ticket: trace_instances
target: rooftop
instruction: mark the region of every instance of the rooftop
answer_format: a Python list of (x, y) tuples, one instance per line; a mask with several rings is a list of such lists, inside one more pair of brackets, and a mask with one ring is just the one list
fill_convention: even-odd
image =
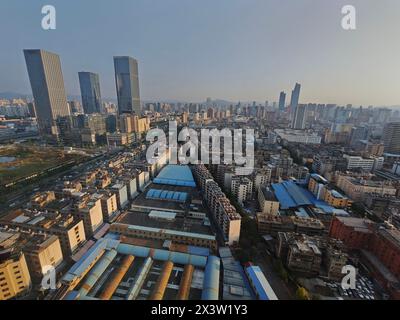
[(269, 201), (278, 201), (275, 195), (270, 189), (271, 188), (264, 187), (261, 189), (265, 199)]
[(351, 227), (358, 231), (363, 232), (371, 232), (370, 228), (369, 230), (369, 225), (374, 222), (367, 219), (356, 218), (352, 217), (335, 217), (340, 221), (346, 226)]
[(154, 180), (154, 184), (163, 184), (179, 186), (183, 186), (196, 187), (196, 185), (191, 171), (188, 165), (168, 165), (163, 168), (156, 178)]
[[(175, 219), (155, 219), (154, 212), (153, 210), (150, 214), (142, 212), (134, 212), (128, 212), (120, 216), (116, 222), (121, 224), (125, 224), (131, 226), (138, 226), (146, 228), (165, 229), (173, 230), (181, 232), (188, 232), (209, 235), (213, 235), (211, 228), (208, 226), (204, 225), (203, 220), (197, 219), (184, 218), (182, 215), (180, 216), (172, 212), (167, 214), (175, 215)], [(159, 216), (159, 213), (156, 215)]]

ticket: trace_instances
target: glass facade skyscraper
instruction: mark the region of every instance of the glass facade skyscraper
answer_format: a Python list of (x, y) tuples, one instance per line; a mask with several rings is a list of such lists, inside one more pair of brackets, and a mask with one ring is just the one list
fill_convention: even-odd
[(295, 110), (292, 123), (292, 128), (295, 129), (305, 129), (306, 125), (307, 113), (307, 105), (303, 104), (298, 104)]
[(138, 65), (137, 60), (131, 57), (125, 56), (121, 56), (119, 57), (114, 57), (115, 78), (118, 102), (118, 106), (119, 114), (128, 113), (134, 113), (140, 117), (141, 112), (141, 108), (139, 90)]
[(35, 102), (36, 113), (40, 130), (42, 134), (58, 134), (55, 120), (59, 117), (71, 115), (67, 102), (60, 59), (58, 55), (53, 53), (38, 49), (24, 50), (24, 54), (33, 95)]
[(82, 103), (85, 114), (100, 113), (101, 111), (101, 96), (99, 78), (98, 74), (89, 72), (78, 72), (79, 77), (80, 87), (82, 99)]
[(291, 95), (290, 110), (290, 118), (292, 122), (292, 128), (299, 129), (303, 128), (302, 127), (301, 123), (303, 123), (302, 119), (298, 117), (303, 117), (304, 110), (298, 110), (298, 106), (300, 94), (301, 85), (298, 83), (296, 83), (295, 87), (292, 91)]
[(286, 93), (282, 91), (280, 94), (279, 101), (279, 110), (280, 112), (284, 112), (285, 110), (286, 94)]
[(297, 82), (294, 89), (292, 92), (290, 106), (290, 112), (291, 114), (295, 113), (297, 107), (299, 102), (300, 93), (301, 85), (298, 83)]

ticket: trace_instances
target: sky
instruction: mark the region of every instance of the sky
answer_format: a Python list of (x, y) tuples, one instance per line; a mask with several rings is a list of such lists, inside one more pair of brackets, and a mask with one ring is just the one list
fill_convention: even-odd
[[(296, 81), (302, 84), (300, 102), (330, 103), (379, 106), (400, 104), (400, 1), (396, 0), (113, 0), (0, 0), (0, 92), (31, 93), (22, 49), (43, 49), (60, 54), (67, 95), (79, 95), (78, 71), (99, 72), (102, 96), (112, 99), (116, 97), (113, 64), (113, 55), (128, 55), (138, 59), (141, 99), (146, 100), (162, 100), (203, 101), (208, 97), (237, 101), (277, 101), (281, 90), (287, 91), (288, 99)], [(41, 27), (41, 7), (48, 4), (56, 7), (57, 29), (45, 31)], [(346, 31), (341, 27), (342, 7), (349, 4), (356, 8), (357, 30)]]

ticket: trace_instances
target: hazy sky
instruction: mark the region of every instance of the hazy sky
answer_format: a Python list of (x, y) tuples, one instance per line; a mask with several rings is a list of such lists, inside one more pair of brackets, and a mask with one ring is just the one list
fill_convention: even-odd
[[(207, 97), (247, 101), (276, 101), (282, 89), (290, 93), (296, 81), (302, 84), (301, 102), (316, 102), (363, 105), (389, 105), (400, 104), (400, 0), (114, 0), (0, 0), (0, 92), (11, 91), (31, 94), (23, 53), (23, 48), (40, 48), (60, 54), (67, 93), (71, 95), (79, 94), (78, 70), (92, 71), (100, 74), (101, 88), (103, 97), (115, 97), (113, 55), (131, 55), (139, 61), (141, 99), (178, 99), (190, 101), (203, 101)], [(341, 7), (347, 4), (353, 4), (357, 10), (357, 31), (344, 31), (341, 27)], [(41, 6), (51, 4), (57, 8), (57, 30), (45, 31), (41, 28)]]

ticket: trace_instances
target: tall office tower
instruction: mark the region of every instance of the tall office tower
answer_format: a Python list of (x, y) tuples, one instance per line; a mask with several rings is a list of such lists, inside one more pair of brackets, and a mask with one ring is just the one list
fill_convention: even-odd
[(362, 140), (368, 139), (368, 137), (369, 131), (367, 127), (361, 126), (357, 126), (359, 127), (354, 127), (351, 129), (350, 142), (350, 146), (353, 147), (357, 146), (357, 145), (361, 139)]
[(279, 111), (284, 113), (285, 109), (286, 93), (282, 91), (280, 94), (279, 101)]
[(295, 111), (292, 123), (292, 128), (295, 129), (305, 129), (306, 125), (307, 113), (307, 105), (305, 104), (299, 104), (295, 110)]
[(396, 154), (400, 154), (400, 122), (392, 122), (387, 124), (384, 128), (383, 135), (383, 140), (385, 148), (385, 152)]
[(114, 57), (114, 61), (115, 75), (119, 114), (128, 113), (136, 113), (139, 117), (141, 114), (141, 108), (139, 92), (138, 65), (137, 61), (134, 58), (126, 56), (122, 56), (120, 57)]
[(45, 134), (57, 135), (58, 131), (55, 121), (59, 116), (68, 116), (70, 113), (67, 103), (61, 66), (59, 55), (42, 50), (35, 49), (33, 50), (24, 50), (24, 54), (33, 95), (35, 102), (36, 113), (41, 134)]
[(291, 115), (295, 114), (297, 106), (298, 106), (300, 94), (301, 85), (297, 83), (296, 84), (294, 90), (292, 91), (290, 107), (290, 111)]
[(98, 74), (89, 72), (78, 72), (79, 77), (80, 87), (83, 107), (85, 114), (100, 113), (102, 104), (101, 100), (101, 96), (99, 78)]

